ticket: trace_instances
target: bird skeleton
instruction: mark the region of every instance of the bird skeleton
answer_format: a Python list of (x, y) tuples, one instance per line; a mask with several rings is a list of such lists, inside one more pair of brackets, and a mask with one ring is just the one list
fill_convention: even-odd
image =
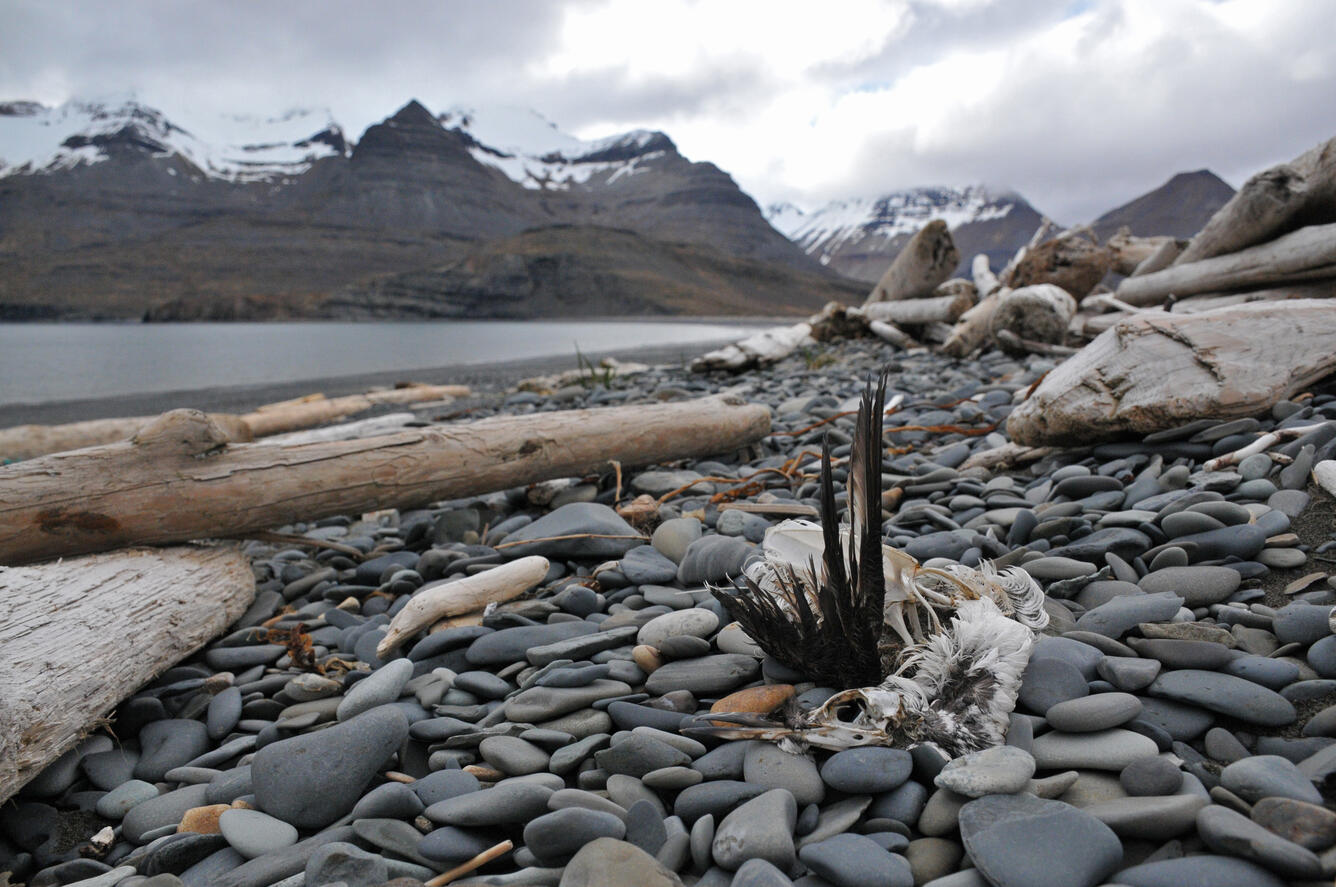
[(766, 653), (824, 686), (846, 687), (813, 711), (786, 708), (782, 723), (753, 715), (711, 713), (708, 724), (692, 731), (728, 738), (755, 738), (776, 741), (789, 750), (931, 743), (953, 756), (1002, 743), (1036, 631), (1047, 625), (1043, 591), (1029, 575), (1015, 566), (999, 572), (991, 563), (930, 567), (884, 543), (881, 530), (881, 439), (886, 377), (868, 386), (861, 400), (849, 460), (848, 487), (850, 524), (840, 528), (836, 512), (829, 440), (823, 446), (821, 473), (821, 525), (790, 519), (766, 531), (763, 559), (750, 565), (731, 591), (714, 589), (713, 593)]

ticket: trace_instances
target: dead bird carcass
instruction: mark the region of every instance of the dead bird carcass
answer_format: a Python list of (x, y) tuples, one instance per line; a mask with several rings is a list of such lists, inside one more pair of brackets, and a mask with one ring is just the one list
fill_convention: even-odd
[(829, 443), (823, 446), (821, 469), (821, 525), (792, 519), (768, 530), (764, 541), (765, 559), (750, 566), (732, 590), (715, 589), (713, 593), (766, 653), (824, 686), (847, 687), (810, 712), (790, 706), (775, 721), (753, 715), (711, 713), (708, 724), (693, 731), (729, 738), (757, 738), (775, 741), (792, 751), (812, 746), (835, 750), (857, 746), (934, 744), (952, 757), (1003, 743), (1036, 632), (1047, 625), (1043, 591), (1029, 575), (1015, 567), (999, 572), (987, 561), (977, 569), (957, 564), (942, 568), (925, 567), (911, 557), (883, 543), (880, 520), (882, 427), (886, 378), (868, 386), (860, 403), (849, 461), (848, 484), (849, 526), (840, 527), (836, 510)]

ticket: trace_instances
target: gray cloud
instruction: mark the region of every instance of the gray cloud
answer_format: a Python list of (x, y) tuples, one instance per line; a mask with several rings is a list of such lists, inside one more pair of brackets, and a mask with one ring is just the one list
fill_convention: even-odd
[[(376, 6), (350, 2), (115, 3), (10, 0), (0, 38), (0, 98), (64, 99), (132, 90), (170, 113), (237, 111), (274, 113), (293, 106), (326, 106), (355, 135), (414, 96), (438, 111), (450, 105), (518, 104), (533, 107), (571, 132), (637, 125), (664, 129), (696, 160), (713, 160), (763, 203), (788, 197), (810, 204), (917, 185), (980, 182), (1013, 187), (1062, 222), (1087, 219), (1159, 184), (1177, 171), (1209, 167), (1236, 185), (1250, 174), (1336, 134), (1336, 58), (1324, 17), (1298, 0), (1254, 0), (1259, 15), (1255, 27), (1221, 27), (1198, 0), (1165, 0), (1151, 7), (1114, 0), (897, 0), (905, 14), (899, 26), (871, 36), (868, 51), (837, 52), (804, 69), (737, 34), (738, 52), (706, 55), (685, 74), (669, 74), (637, 60), (589, 63), (559, 74), (542, 74), (544, 61), (563, 51), (565, 11), (573, 6), (602, 10), (599, 0), (474, 2), (412, 0)], [(712, 27), (716, 5), (671, 11), (656, 3), (637, 37), (653, 36), (659, 15), (696, 16), (702, 28)], [(953, 81), (947, 58), (980, 65), (971, 80)], [(804, 26), (799, 5), (792, 26)]]

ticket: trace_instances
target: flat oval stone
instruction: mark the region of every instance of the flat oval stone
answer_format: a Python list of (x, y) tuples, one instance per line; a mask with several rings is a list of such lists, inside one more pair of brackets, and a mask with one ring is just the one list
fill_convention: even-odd
[(909, 862), (902, 856), (890, 853), (868, 836), (851, 833), (844, 833), (820, 842), (806, 845), (799, 852), (800, 860), (822, 878), (839, 887), (861, 887), (874, 884), (886, 887), (913, 887), (915, 880)]
[(992, 795), (964, 804), (959, 817), (961, 836), (966, 849), (981, 873), (996, 887), (1092, 887), (1103, 882), (1122, 862), (1122, 845), (1113, 831), (1090, 814), (1062, 802), (1040, 799), (1022, 795)]
[(1126, 729), (1111, 729), (1098, 732), (1073, 734), (1057, 732), (1046, 733), (1033, 739), (1031, 751), (1039, 770), (1057, 770), (1082, 769), (1119, 771), (1137, 759), (1158, 754), (1158, 748), (1150, 738)]
[(1047, 710), (1045, 718), (1054, 729), (1069, 733), (1087, 733), (1118, 727), (1136, 718), (1141, 714), (1143, 707), (1141, 700), (1132, 694), (1116, 692), (1096, 694), (1055, 704)]
[(529, 648), (543, 646), (580, 636), (593, 634), (598, 631), (598, 626), (592, 622), (573, 621), (502, 629), (477, 638), (469, 645), (465, 655), (470, 664), (481, 666), (500, 666), (525, 660), (525, 655)]
[(1160, 757), (1147, 757), (1133, 762), (1123, 769), (1119, 778), (1120, 783), (1129, 795), (1138, 797), (1164, 795), (1173, 795), (1181, 788), (1183, 780), (1182, 771), (1170, 760)]
[(1090, 631), (1116, 639), (1143, 622), (1162, 622), (1173, 618), (1183, 606), (1183, 599), (1175, 593), (1165, 592), (1136, 596), (1123, 596), (1114, 598), (1080, 616), (1075, 623), (1079, 630)]
[(1081, 808), (1108, 826), (1122, 838), (1155, 841), (1160, 841), (1190, 832), (1194, 828), (1198, 812), (1209, 803), (1208, 798), (1198, 795), (1181, 794), (1162, 796), (1114, 798), (1086, 805)]
[(720, 619), (713, 611), (697, 607), (659, 615), (641, 627), (636, 637), (636, 643), (658, 647), (667, 638), (682, 635), (708, 639), (719, 626)]
[(1089, 688), (1086, 680), (1076, 666), (1058, 658), (1044, 657), (1031, 660), (1024, 673), (1018, 697), (1021, 704), (1028, 710), (1042, 715), (1057, 703), (1082, 697), (1088, 694)]
[(371, 675), (353, 685), (338, 705), (336, 712), (337, 721), (346, 721), (365, 711), (397, 700), (413, 674), (414, 664), (406, 658), (391, 661), (373, 671)]
[(639, 778), (652, 771), (668, 767), (689, 765), (692, 759), (688, 754), (653, 737), (633, 732), (623, 740), (595, 754), (596, 765), (607, 773), (628, 775)]
[(540, 723), (583, 709), (602, 699), (628, 695), (633, 692), (630, 686), (620, 681), (598, 679), (585, 686), (569, 688), (534, 686), (520, 692), (506, 701), (504, 708), (506, 718), (515, 723)]
[(257, 810), (232, 808), (224, 812), (219, 818), (218, 822), (221, 833), (231, 847), (247, 859), (252, 859), (278, 849), (298, 843), (298, 830), (288, 823)]
[(1277, 609), (1272, 622), (1272, 629), (1280, 643), (1299, 643), (1308, 645), (1332, 634), (1329, 619), (1333, 608), (1329, 606), (1320, 606), (1295, 602)]
[(1275, 755), (1256, 755), (1237, 761), (1223, 768), (1220, 775), (1221, 785), (1245, 800), (1254, 803), (1268, 797), (1283, 797), (1315, 804), (1322, 804), (1321, 794), (1308, 778), (1288, 759)]
[(1336, 843), (1336, 812), (1315, 804), (1283, 797), (1264, 797), (1254, 805), (1251, 814), (1252, 820), (1285, 839), (1313, 851), (1320, 852)]
[(1199, 706), (1205, 709), (1263, 726), (1283, 726), (1293, 723), (1297, 718), (1297, 712), (1292, 704), (1277, 693), (1245, 679), (1216, 672), (1196, 670), (1179, 670), (1162, 673), (1148, 688), (1149, 694)]
[(161, 781), (168, 770), (184, 765), (210, 749), (207, 725), (199, 721), (175, 718), (149, 722), (139, 731), (140, 758), (134, 769), (134, 778), (151, 782)]
[(604, 836), (586, 844), (567, 865), (561, 879), (570, 887), (594, 887), (674, 887), (682, 882), (677, 876), (654, 857), (632, 844)]
[(452, 865), (477, 856), (495, 844), (494, 838), (487, 832), (448, 826), (444, 826), (432, 830), (417, 844), (417, 852), (428, 859)]
[(1011, 794), (1022, 790), (1027, 786), (1036, 769), (1035, 759), (1029, 752), (1010, 746), (999, 746), (968, 754), (948, 762), (934, 779), (935, 785), (971, 798), (977, 798), (991, 794)]
[(269, 744), (255, 752), (251, 772), (257, 806), (262, 810), (300, 829), (317, 829), (329, 824), (350, 811), (374, 776), (408, 736), (408, 721), (402, 710), (393, 706), (380, 706), (334, 726)]
[(490, 736), (480, 741), (479, 751), (484, 760), (508, 776), (515, 776), (540, 772), (547, 770), (550, 758), (548, 754), (537, 746), (521, 738), (508, 736)]
[(1195, 855), (1174, 859), (1166, 859), (1131, 867), (1116, 873), (1114, 882), (1131, 887), (1284, 887), (1285, 881), (1256, 864), (1231, 856)]
[(850, 794), (879, 794), (896, 789), (908, 779), (912, 770), (912, 758), (906, 750), (886, 747), (867, 746), (839, 751), (829, 757), (820, 769), (821, 779), (833, 789)]
[(540, 865), (562, 865), (585, 845), (598, 838), (603, 837), (619, 840), (626, 835), (626, 824), (614, 814), (575, 807), (569, 807), (539, 816), (527, 823), (523, 832), (525, 846), (533, 852)]
[(759, 742), (750, 744), (744, 756), (743, 769), (745, 782), (769, 789), (785, 789), (792, 795), (796, 803), (803, 806), (821, 803), (825, 796), (824, 783), (811, 757), (802, 753), (790, 753), (771, 743)]
[(1190, 669), (1213, 670), (1222, 668), (1234, 658), (1234, 652), (1224, 645), (1208, 641), (1172, 639), (1149, 639), (1129, 638), (1127, 643), (1143, 657), (1159, 661), (1168, 669)]
[(723, 818), (716, 829), (712, 847), (713, 858), (720, 867), (734, 872), (747, 859), (762, 858), (783, 870), (791, 868), (795, 861), (793, 834), (797, 813), (796, 803), (791, 793), (783, 789), (773, 789), (747, 801)]
[(546, 786), (524, 782), (507, 782), (488, 789), (461, 795), (431, 804), (426, 809), (424, 815), (433, 822), (459, 827), (475, 827), (522, 823), (547, 812), (547, 803), (554, 791)]
[(1312, 880), (1321, 877), (1322, 866), (1314, 853), (1275, 834), (1237, 812), (1218, 805), (1210, 805), (1199, 812), (1196, 820), (1198, 833), (1208, 847), (1220, 853), (1238, 856), (1258, 863), (1271, 871), (1296, 880)]
[(645, 685), (646, 691), (654, 695), (660, 695), (677, 690), (686, 690), (699, 697), (721, 695), (754, 678), (759, 671), (759, 662), (751, 656), (739, 654), (718, 654), (699, 658), (669, 662), (649, 675)]

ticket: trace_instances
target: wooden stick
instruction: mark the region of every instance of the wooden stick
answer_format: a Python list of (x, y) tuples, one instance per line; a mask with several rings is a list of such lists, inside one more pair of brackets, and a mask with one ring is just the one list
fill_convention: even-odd
[(377, 648), (377, 655), (382, 659), (407, 640), (443, 618), (470, 613), (484, 608), (488, 603), (508, 601), (535, 587), (546, 575), (550, 565), (546, 557), (529, 556), (461, 579), (441, 581), (424, 585), (393, 618)]
[[(141, 416), (92, 420), (55, 425), (43, 425), (29, 424), (0, 429), (0, 463), (34, 458), (52, 453), (98, 446), (128, 439), (157, 418), (156, 416)], [(210, 418), (235, 442), (246, 442), (253, 439), (252, 429), (238, 416), (223, 414), (210, 414)]]
[(918, 325), (937, 321), (954, 322), (976, 302), (967, 292), (958, 292), (949, 295), (871, 303), (862, 308), (862, 312), (869, 320), (898, 325)]
[(1171, 294), (1181, 296), (1241, 289), (1258, 289), (1285, 283), (1336, 277), (1336, 223), (1307, 227), (1265, 243), (1233, 253), (1190, 263), (1179, 262), (1161, 271), (1125, 279), (1118, 287), (1117, 296), (1126, 303), (1143, 307), (1161, 303)]
[(6, 602), (6, 617), (0, 621), (0, 650), (4, 651), (4, 668), (0, 668), (0, 802), (7, 798), (58, 757), (70, 749), (126, 696), (218, 635), (244, 612), (254, 598), (255, 584), (247, 557), (233, 547), (179, 547), (156, 550), (127, 550), (30, 567), (0, 568), (0, 598)]
[(938, 285), (947, 280), (961, 259), (944, 220), (937, 219), (931, 221), (913, 236), (896, 257), (864, 302), (865, 307), (874, 303), (926, 297), (931, 295)]
[(425, 882), (425, 887), (444, 887), (461, 876), (473, 871), (507, 853), (513, 848), (513, 842), (508, 839), (497, 844), (458, 866)]
[(1289, 427), (1266, 433), (1242, 448), (1209, 460), (1202, 466), (1205, 471), (1215, 471), (1228, 466), (1238, 464), (1251, 455), (1263, 452), (1282, 440), (1296, 438), (1322, 427), (1323, 422), (1310, 425)]
[(610, 460), (639, 465), (728, 452), (762, 438), (770, 429), (769, 410), (731, 395), (687, 401), (499, 417), (463, 425), (426, 428), (368, 439), (289, 446), (258, 444), (229, 445), (225, 435), (197, 411), (170, 412), (131, 442), (43, 457), (0, 468), (0, 563), (19, 563), (128, 545), (239, 535), (296, 522), (387, 507), (409, 508), (554, 478), (598, 473)]

